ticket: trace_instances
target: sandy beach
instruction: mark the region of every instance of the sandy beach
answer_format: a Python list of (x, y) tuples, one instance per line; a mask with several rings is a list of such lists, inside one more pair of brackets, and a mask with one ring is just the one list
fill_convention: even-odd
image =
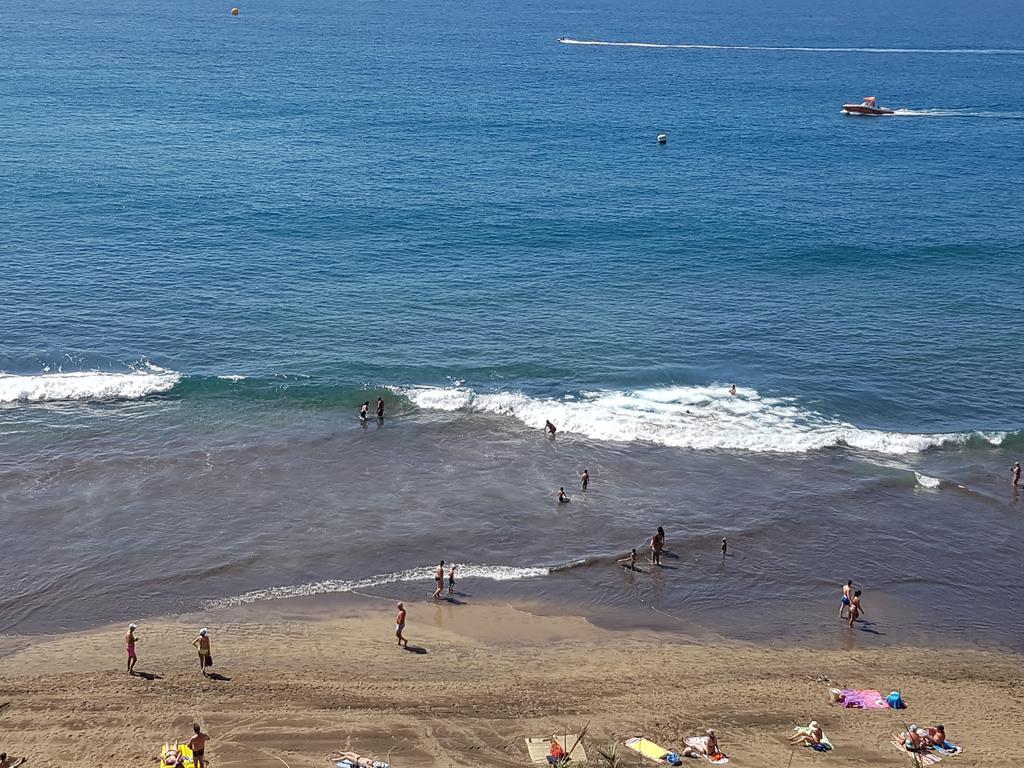
[[(676, 640), (671, 634), (598, 630), (582, 619), (540, 617), (510, 606), (409, 603), (408, 639), (424, 653), (399, 650), (393, 641), (393, 614), (387, 603), (367, 601), (323, 616), (260, 606), (140, 622), (138, 677), (127, 676), (120, 625), (56, 636), (0, 638), (0, 750), (29, 757), (29, 766), (150, 766), (164, 740), (184, 736), (196, 721), (213, 737), (207, 754), (214, 766), (324, 766), (332, 749), (349, 749), (384, 759), (401, 768), (528, 765), (524, 737), (576, 732), (589, 723), (587, 746), (593, 759), (599, 748), (640, 734), (672, 748), (686, 737), (713, 726), (734, 765), (764, 766), (828, 764), (850, 766), (911, 765), (911, 760), (891, 747), (888, 734), (908, 723), (945, 723), (950, 739), (964, 747), (964, 754), (944, 760), (949, 766), (1018, 766), (1024, 740), (1017, 729), (1024, 716), (1019, 656), (971, 649), (899, 649), (832, 651)], [(831, 704), (822, 676), (839, 685), (903, 691), (909, 710), (847, 711)], [(785, 739), (793, 726), (817, 718), (837, 748), (828, 756), (789, 747)], [(210, 626), (218, 679), (201, 678), (190, 642), (200, 623)], [(628, 765), (640, 765), (638, 755), (619, 748)]]

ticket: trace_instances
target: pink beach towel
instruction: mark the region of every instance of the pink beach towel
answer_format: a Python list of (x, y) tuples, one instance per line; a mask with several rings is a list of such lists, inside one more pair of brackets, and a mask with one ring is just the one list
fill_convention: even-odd
[(888, 708), (888, 705), (884, 697), (879, 691), (872, 689), (839, 689), (837, 699), (838, 703), (847, 708), (861, 708), (865, 709)]

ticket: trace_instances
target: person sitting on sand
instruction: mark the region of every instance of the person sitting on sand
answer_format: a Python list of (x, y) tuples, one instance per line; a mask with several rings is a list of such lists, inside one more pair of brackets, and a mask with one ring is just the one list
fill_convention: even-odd
[(633, 548), (630, 555), (626, 558), (617, 560), (617, 563), (622, 564), (627, 568), (631, 570), (638, 570), (636, 566), (637, 556), (636, 548)]
[(941, 749), (945, 749), (945, 744), (947, 740), (943, 724), (937, 724), (936, 726), (928, 728), (925, 732), (925, 737), (932, 746)]
[(7, 753), (0, 753), (0, 768), (16, 768), (25, 762), (28, 759), (24, 757), (16, 759), (8, 757)]
[(560, 766), (568, 762), (568, 757), (560, 742), (554, 737), (551, 742), (551, 747), (546, 759), (549, 765)]
[(822, 729), (816, 721), (812, 720), (806, 729), (789, 737), (789, 741), (794, 744), (806, 744), (813, 747), (820, 746), (824, 737)]

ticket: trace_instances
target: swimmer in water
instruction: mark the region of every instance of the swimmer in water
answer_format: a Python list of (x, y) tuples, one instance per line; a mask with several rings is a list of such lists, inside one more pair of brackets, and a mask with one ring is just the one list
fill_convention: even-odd
[(626, 568), (632, 570), (640, 570), (636, 567), (637, 555), (636, 548), (633, 548), (629, 557), (617, 560), (617, 564), (622, 564)]
[(561, 503), (566, 503), (570, 501), (570, 497), (564, 492), (564, 487), (560, 487), (558, 493), (558, 501)]
[(553, 423), (549, 420), (546, 420), (545, 430), (553, 437), (556, 433), (557, 429)]
[(729, 394), (732, 396), (736, 396), (737, 394), (736, 384), (732, 384), (729, 390)]
[(369, 412), (369, 401), (366, 401), (361, 407), (359, 416), (360, 420), (364, 422), (367, 421)]
[(384, 416), (385, 406), (383, 399), (380, 397), (378, 397), (376, 407), (376, 413), (378, 420), (383, 420)]
[(589, 483), (590, 477), (588, 469), (584, 469), (581, 475), (581, 490), (586, 491), (588, 487)]
[(1014, 463), (1013, 470), (1013, 476), (1012, 485), (1017, 488), (1020, 485), (1022, 470), (1020, 462), (1019, 461)]

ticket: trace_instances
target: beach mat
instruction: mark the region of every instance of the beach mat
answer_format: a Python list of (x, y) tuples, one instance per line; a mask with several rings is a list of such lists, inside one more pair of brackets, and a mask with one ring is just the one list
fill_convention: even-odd
[(710, 755), (706, 753), (707, 745), (709, 736), (693, 736), (685, 739), (685, 744), (701, 752), (706, 759), (713, 764), (718, 765), (724, 765), (729, 763), (729, 758), (725, 754), (720, 752), (715, 755)]
[(666, 749), (647, 739), (640, 737), (633, 737), (624, 742), (626, 747), (655, 762), (662, 764), (670, 764), (664, 757), (672, 751)]
[[(822, 732), (821, 744), (824, 748), (824, 750), (814, 750), (817, 751), (825, 751), (827, 752), (834, 751), (834, 745), (829, 740), (827, 736)], [(811, 728), (806, 726), (800, 727), (799, 726), (794, 728), (796, 733), (804, 735), (810, 735), (812, 730)], [(813, 745), (808, 743), (803, 743), (802, 746), (809, 748), (813, 748)]]
[[(525, 739), (531, 762), (545, 765), (550, 751), (552, 738), (527, 738)], [(581, 740), (577, 745), (578, 734), (567, 734), (556, 738), (566, 752), (570, 760), (574, 762), (583, 762), (587, 759), (584, 747)], [(576, 745), (570, 752), (570, 746)]]

